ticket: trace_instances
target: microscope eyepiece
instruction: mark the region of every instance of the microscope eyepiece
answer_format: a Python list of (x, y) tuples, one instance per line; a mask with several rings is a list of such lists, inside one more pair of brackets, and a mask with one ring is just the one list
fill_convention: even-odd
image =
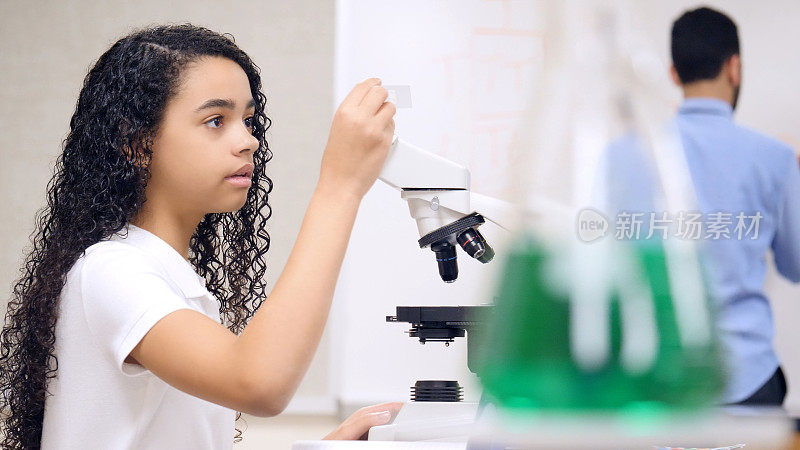
[(438, 267), (440, 275), (443, 281), (450, 283), (454, 282), (458, 275), (457, 257), (455, 247), (447, 241), (444, 240), (431, 245), (431, 249), (435, 252)]

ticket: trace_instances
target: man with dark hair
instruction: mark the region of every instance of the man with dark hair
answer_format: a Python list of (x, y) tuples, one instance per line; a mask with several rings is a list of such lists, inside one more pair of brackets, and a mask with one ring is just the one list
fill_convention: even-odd
[(686, 97), (706, 97), (711, 96), (724, 99), (733, 98), (729, 102), (735, 110), (741, 83), (741, 62), (736, 24), (727, 16), (717, 11), (703, 7), (685, 13), (674, 22), (671, 34), (672, 76), (674, 81), (683, 87)]
[[(727, 387), (720, 402), (727, 404), (781, 405), (786, 394), (786, 382), (772, 344), (774, 329), (771, 307), (763, 289), (766, 268), (765, 255), (772, 248), (777, 269), (785, 277), (794, 282), (800, 282), (800, 169), (792, 149), (778, 141), (736, 124), (732, 118), (742, 81), (739, 42), (736, 24), (723, 13), (705, 7), (685, 12), (673, 24), (671, 33), (672, 79), (683, 89), (684, 101), (679, 108), (676, 121), (697, 195), (698, 205), (705, 217), (721, 214), (730, 221), (729, 239), (710, 239), (706, 234), (704, 245), (711, 270), (709, 277), (711, 292), (714, 297), (722, 347), (726, 362)], [(735, 225), (739, 217), (754, 218), (746, 223), (751, 235), (737, 240)], [(752, 234), (753, 221), (758, 232)]]

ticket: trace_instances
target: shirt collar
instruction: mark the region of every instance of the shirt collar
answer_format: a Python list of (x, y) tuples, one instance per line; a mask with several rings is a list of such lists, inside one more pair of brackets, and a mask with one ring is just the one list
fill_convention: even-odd
[(678, 114), (708, 114), (731, 118), (733, 114), (733, 109), (730, 104), (722, 100), (714, 98), (698, 97), (686, 98), (679, 107)]
[(191, 264), (171, 246), (153, 233), (129, 223), (123, 229), (111, 236), (110, 240), (123, 242), (134, 246), (155, 257), (161, 264), (169, 276), (187, 298), (203, 296), (207, 293), (204, 278), (197, 274)]

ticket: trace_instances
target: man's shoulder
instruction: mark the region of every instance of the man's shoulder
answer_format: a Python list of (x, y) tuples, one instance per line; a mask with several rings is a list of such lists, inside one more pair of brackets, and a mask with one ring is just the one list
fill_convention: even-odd
[(734, 123), (733, 128), (737, 134), (736, 138), (753, 150), (759, 152), (759, 156), (772, 156), (782, 161), (796, 160), (795, 151), (787, 144), (776, 138), (744, 125)]

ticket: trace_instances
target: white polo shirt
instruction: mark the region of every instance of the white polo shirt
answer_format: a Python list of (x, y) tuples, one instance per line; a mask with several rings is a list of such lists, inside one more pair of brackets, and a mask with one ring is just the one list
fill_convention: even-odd
[(235, 432), (235, 411), (187, 394), (169, 385), (141, 366), (123, 361), (153, 325), (168, 314), (179, 309), (195, 309), (220, 323), (219, 302), (206, 288), (203, 278), (195, 273), (191, 264), (167, 243), (148, 231), (133, 225), (129, 225), (109, 239), (90, 246), (69, 271), (61, 296), (56, 332), (55, 353), (58, 360), (57, 378), (50, 380), (45, 405), (42, 441), (42, 449), (231, 449)]

